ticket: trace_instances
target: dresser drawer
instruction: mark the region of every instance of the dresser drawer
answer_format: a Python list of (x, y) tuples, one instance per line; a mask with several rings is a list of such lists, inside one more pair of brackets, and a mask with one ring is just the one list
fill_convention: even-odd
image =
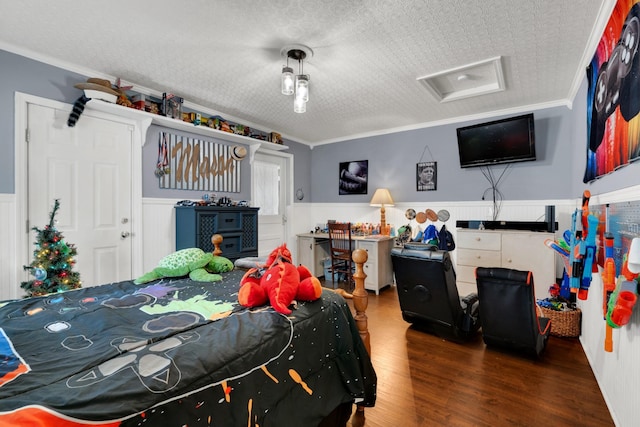
[(456, 283), (471, 283), (476, 284), (475, 271), (476, 267), (474, 266), (463, 265), (459, 265), (456, 270)]
[(457, 236), (457, 248), (476, 249), (490, 250), (501, 251), (501, 234), (497, 233), (482, 231), (473, 231), (469, 232), (465, 231), (458, 231)]
[(217, 232), (234, 231), (241, 230), (241, 212), (219, 212), (217, 220)]
[[(224, 256), (227, 257), (233, 257), (242, 251), (242, 233), (228, 233), (226, 234), (222, 234), (223, 238), (223, 241), (220, 247)], [(213, 252), (214, 248), (213, 244), (209, 235), (201, 235), (201, 249), (206, 252)]]
[(497, 251), (461, 248), (457, 247), (457, 264), (461, 265), (489, 267), (501, 267), (501, 253)]

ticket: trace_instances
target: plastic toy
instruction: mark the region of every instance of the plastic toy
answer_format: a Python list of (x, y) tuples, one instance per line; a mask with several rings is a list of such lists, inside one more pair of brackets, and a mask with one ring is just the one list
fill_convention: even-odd
[(238, 297), (239, 304), (246, 307), (255, 307), (265, 305), (268, 301), (274, 309), (280, 313), (288, 315), (292, 312), (289, 306), (294, 300), (314, 301), (318, 299), (323, 291), (319, 280), (303, 265), (297, 267), (293, 265), (291, 253), (284, 244), (272, 251), (264, 265), (249, 269), (242, 279)]
[[(604, 267), (602, 276), (603, 288), (603, 314), (605, 321), (607, 318), (609, 301), (616, 287), (616, 268), (614, 258), (614, 252), (613, 248), (614, 242), (614, 238), (610, 231), (609, 224), (609, 204), (606, 205), (604, 241), (605, 247), (605, 256)], [(605, 328), (606, 328), (604, 346), (605, 351), (609, 352), (613, 352), (613, 345), (612, 328), (607, 321)]]
[(173, 253), (164, 257), (152, 271), (144, 274), (133, 281), (137, 284), (142, 284), (166, 277), (180, 277), (188, 275), (191, 280), (203, 282), (213, 282), (222, 280), (222, 276), (218, 274), (230, 271), (234, 268), (233, 263), (227, 258), (220, 256), (215, 256), (198, 248), (186, 248)]

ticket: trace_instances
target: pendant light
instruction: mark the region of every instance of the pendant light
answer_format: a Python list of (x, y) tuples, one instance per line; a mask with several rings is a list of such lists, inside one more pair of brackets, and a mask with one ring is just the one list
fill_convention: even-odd
[(295, 78), (293, 73), (293, 69), (287, 65), (283, 67), (281, 77), (281, 93), (284, 95), (292, 95), (294, 92), (294, 82)]
[[(298, 113), (302, 113), (306, 112), (306, 103), (309, 99), (309, 86), (310, 76), (304, 73), (304, 60), (313, 55), (313, 51), (308, 47), (301, 45), (289, 45), (281, 49), (281, 54), (286, 60), (286, 65), (282, 67), (281, 80), (281, 93), (284, 95), (294, 95), (294, 112)], [(294, 70), (289, 65), (289, 58), (298, 62), (298, 74), (294, 75)]]

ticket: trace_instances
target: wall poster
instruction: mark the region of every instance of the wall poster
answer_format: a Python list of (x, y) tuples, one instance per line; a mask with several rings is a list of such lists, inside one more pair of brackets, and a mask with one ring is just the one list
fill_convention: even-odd
[(240, 192), (240, 163), (246, 154), (246, 148), (239, 146), (228, 146), (211, 141), (177, 135), (160, 131), (158, 145), (158, 159), (155, 173), (159, 180), (159, 188), (207, 191), (234, 192)]
[(424, 162), (416, 164), (416, 179), (417, 191), (435, 191), (437, 188), (437, 162)]
[(368, 188), (368, 160), (341, 162), (339, 165), (339, 195), (363, 194), (367, 194)]
[(588, 139), (586, 166), (583, 182), (587, 183), (628, 164), (640, 158), (640, 63), (640, 56), (637, 51), (640, 38), (640, 5), (633, 0), (618, 0), (611, 15), (591, 62), (587, 69), (588, 90), (587, 99), (587, 117)]

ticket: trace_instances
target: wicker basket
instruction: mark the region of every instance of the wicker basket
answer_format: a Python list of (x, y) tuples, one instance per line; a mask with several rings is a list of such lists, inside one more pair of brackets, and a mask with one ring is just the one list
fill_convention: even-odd
[(581, 310), (579, 309), (567, 311), (558, 311), (539, 306), (542, 316), (551, 319), (551, 329), (550, 334), (554, 336), (563, 337), (577, 337), (580, 335), (581, 327)]

